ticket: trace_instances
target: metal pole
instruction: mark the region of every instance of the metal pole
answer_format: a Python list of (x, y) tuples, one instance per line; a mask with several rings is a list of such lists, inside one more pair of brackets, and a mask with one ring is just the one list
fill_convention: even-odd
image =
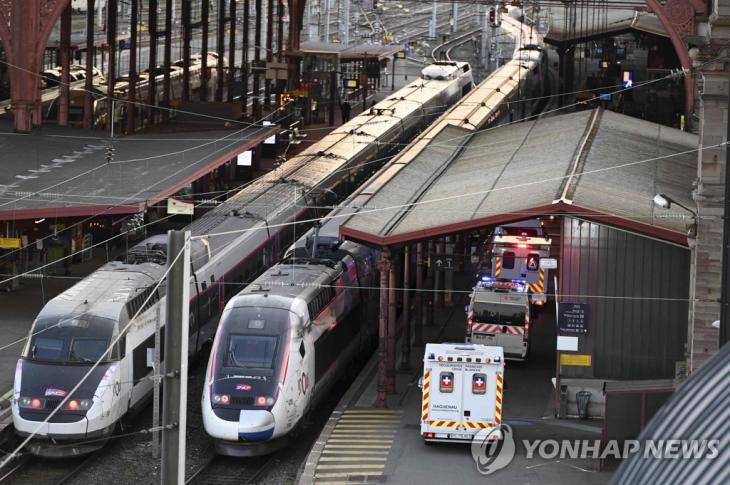
[(60, 48), (61, 82), (59, 88), (59, 108), (58, 125), (63, 126), (68, 126), (69, 98), (69, 77), (71, 50), (70, 46), (71, 30), (71, 16), (72, 12), (70, 2), (61, 14), (60, 37)]
[(203, 0), (202, 4), (201, 13), (202, 40), (201, 47), (201, 76), (200, 99), (202, 101), (207, 101), (208, 97), (209, 81), (208, 55), (209, 33), (209, 0)]
[(377, 400), (376, 407), (381, 408), (387, 408), (387, 393), (388, 389), (387, 378), (387, 333), (388, 311), (388, 285), (390, 269), (391, 265), (390, 252), (388, 248), (383, 248), (380, 254), (380, 258), (378, 264), (380, 275), (379, 319), (378, 364)]
[(324, 0), (325, 2), (325, 35), (324, 42), (327, 43), (330, 41), (330, 4), (331, 0)]
[(154, 376), (153, 387), (153, 421), (152, 426), (154, 430), (152, 436), (152, 454), (155, 459), (160, 459), (160, 432), (156, 430), (160, 427), (160, 407), (161, 369), (160, 362), (161, 334), (160, 330), (161, 320), (161, 305), (157, 305), (156, 312), (155, 326), (154, 345), (153, 376)]
[(414, 301), (414, 345), (419, 347), (422, 343), (423, 337), (423, 297), (422, 293), (423, 285), (423, 243), (419, 242), (416, 246), (416, 275)]
[(395, 69), (396, 65), (397, 55), (394, 55), (393, 58), (391, 86), (391, 90), (394, 91), (395, 89)]
[(349, 46), (349, 38), (350, 16), (350, 0), (344, 0), (344, 22), (342, 22), (344, 27), (344, 31), (343, 42), (345, 46)]
[[(728, 219), (730, 216), (730, 147), (726, 146), (725, 188), (724, 211), (722, 265), (721, 300), (720, 323), (718, 348), (722, 348), (728, 342), (728, 319), (730, 315), (730, 223)], [(730, 120), (726, 120), (727, 130), (728, 140), (730, 140)], [(699, 220), (695, 217), (695, 224), (699, 225)], [(730, 110), (730, 95), (729, 93), (728, 104)]]
[(162, 438), (162, 450), (161, 481), (162, 485), (183, 484), (185, 479), (185, 444), (187, 392), (187, 373), (189, 318), (190, 258), (189, 246), (190, 240), (190, 231), (168, 231), (168, 256), (171, 263), (182, 250), (183, 254), (173, 265), (167, 280), (166, 320), (164, 361), (165, 375), (162, 421), (164, 428)]
[(225, 41), (225, 0), (218, 0), (217, 44), (216, 47), (218, 57), (217, 60), (217, 76), (215, 101), (221, 102), (223, 98), (224, 81), (225, 77), (224, 71)]
[[(555, 385), (555, 396), (554, 400), (555, 410), (555, 416), (560, 418), (560, 351), (558, 350), (556, 344), (556, 367), (555, 372), (556, 376)], [(554, 276), (555, 299), (556, 317), (556, 335), (559, 335), (559, 324), (558, 320), (559, 316), (559, 290), (557, 276)]]
[(249, 26), (250, 4), (250, 0), (244, 0), (243, 25), (242, 60), (242, 76), (243, 76), (241, 101), (243, 114), (247, 116), (248, 108), (248, 98), (249, 76)]
[(93, 101), (92, 97), (93, 87), (93, 69), (95, 56), (94, 41), (94, 33), (95, 29), (94, 18), (94, 0), (87, 0), (86, 53), (86, 71), (85, 84), (84, 113), (83, 126), (87, 129), (91, 128), (93, 124)]
[[(274, 12), (273, 5), (275, 0), (267, 0), (267, 11), (266, 34), (266, 59), (267, 63), (273, 61), (273, 24)], [(271, 80), (266, 78), (264, 86), (265, 93), (264, 102), (264, 106), (269, 109), (271, 105)]]
[(183, 53), (183, 78), (182, 101), (189, 101), (190, 97), (190, 73), (189, 68), (191, 53), (192, 32), (191, 21), (191, 0), (182, 0), (182, 15), (183, 43), (182, 47)]
[(156, 90), (157, 58), (157, 39), (158, 35), (157, 28), (158, 21), (157, 14), (157, 8), (158, 4), (157, 0), (149, 0), (148, 8), (149, 20), (148, 30), (149, 34), (148, 63), (148, 98), (147, 102), (148, 106), (148, 124), (154, 124), (156, 116)]
[(402, 357), (400, 369), (409, 371), (410, 367), (411, 326), (410, 315), (410, 294), (409, 290), (410, 286), (410, 246), (406, 245), (404, 249), (403, 294), (403, 332), (401, 349)]
[[(262, 17), (262, 0), (255, 0), (255, 6), (256, 14), (254, 38), (254, 63), (258, 69), (261, 58), (261, 39)], [(259, 71), (255, 71), (253, 79), (253, 115), (256, 120), (260, 119), (262, 114), (259, 94), (260, 96), (260, 78)], [(290, 11), (290, 23), (292, 15)]]
[(437, 12), (437, 1), (435, 0), (433, 1), (432, 10), (432, 16), (431, 21), (429, 27), (429, 36), (432, 40), (436, 38)]
[(389, 275), (388, 302), (389, 309), (388, 314), (387, 360), (387, 371), (388, 393), (394, 393), (396, 388), (395, 379), (396, 353), (397, 321), (397, 295), (395, 289), (397, 285), (396, 269), (395, 264), (391, 264)]
[(136, 104), (137, 98), (136, 88), (137, 78), (137, 37), (139, 14), (139, 0), (131, 0), (130, 38), (129, 59), (129, 67), (128, 71), (129, 77), (129, 91), (128, 98), (129, 102), (127, 106), (127, 133), (134, 133), (136, 126), (136, 116), (137, 108)]
[[(117, 0), (110, 0), (107, 4), (107, 45), (109, 53), (107, 84), (107, 101), (113, 99), (114, 95), (116, 72), (116, 46), (117, 18)], [(112, 138), (113, 136), (113, 124), (114, 114), (112, 101), (111, 106), (112, 112), (108, 110), (108, 115), (112, 125)]]
[(236, 42), (235, 37), (236, 29), (237, 7), (237, 3), (235, 0), (231, 0), (229, 8), (230, 31), (229, 34), (229, 49), (228, 72), (228, 78), (227, 101), (232, 102), (234, 97), (234, 93), (232, 88), (235, 80), (235, 44)]
[(171, 96), (171, 64), (172, 32), (172, 0), (166, 0), (165, 9), (165, 42), (163, 54), (164, 56), (163, 93), (163, 104), (167, 109), (162, 112), (162, 116), (163, 120), (168, 120), (170, 116)]

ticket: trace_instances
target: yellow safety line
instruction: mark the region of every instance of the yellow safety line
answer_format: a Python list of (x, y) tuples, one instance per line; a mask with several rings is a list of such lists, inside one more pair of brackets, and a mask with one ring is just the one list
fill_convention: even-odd
[(318, 464), (316, 468), (318, 470), (336, 470), (338, 469), (342, 470), (347, 469), (353, 469), (357, 470), (364, 469), (380, 469), (385, 468), (385, 464), (334, 464), (320, 465)]
[(321, 457), (319, 460), (320, 462), (325, 461), (348, 462), (349, 461), (386, 461), (388, 456), (378, 456), (376, 457)]
[(315, 478), (344, 478), (348, 477), (352, 475), (363, 476), (379, 476), (384, 475), (382, 471), (377, 472), (373, 471), (361, 471), (363, 472), (351, 473), (344, 473), (340, 472), (328, 473), (315, 473)]
[(345, 455), (349, 454), (368, 455), (388, 455), (390, 451), (372, 450), (328, 450), (324, 449), (323, 453), (335, 455)]
[(331, 444), (333, 445), (326, 444), (324, 448), (363, 448), (368, 449), (372, 448), (389, 449), (392, 445), (369, 444), (363, 445), (358, 445), (336, 444)]
[[(327, 443), (357, 443), (362, 441), (350, 438), (334, 438), (327, 440)], [(381, 439), (377, 440), (368, 440), (367, 443), (377, 444), (378, 443), (391, 443), (394, 441), (391, 439)]]

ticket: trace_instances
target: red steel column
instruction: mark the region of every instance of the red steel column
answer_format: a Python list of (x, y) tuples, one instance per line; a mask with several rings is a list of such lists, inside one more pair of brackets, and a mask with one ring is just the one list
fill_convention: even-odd
[[(435, 291), (428, 291), (426, 294), (427, 303), (426, 304), (426, 319), (425, 326), (434, 326), (434, 303)], [(434, 244), (433, 240), (428, 240), (428, 257), (429, 261), (428, 272), (434, 286), (436, 282), (435, 273), (435, 266), (434, 261), (435, 259)]]
[(157, 26), (158, 22), (157, 13), (158, 4), (157, 0), (149, 0), (149, 23), (148, 27), (149, 35), (149, 63), (148, 68), (149, 72), (148, 87), (147, 111), (148, 115), (147, 117), (149, 125), (154, 124), (156, 116), (156, 86), (157, 64), (157, 49), (158, 31)]
[(62, 13), (60, 29), (60, 54), (61, 76), (59, 90), (59, 106), (58, 125), (63, 126), (68, 126), (69, 102), (69, 82), (70, 58), (71, 16), (72, 12), (70, 2)]
[(236, 28), (237, 6), (237, 2), (234, 0), (230, 0), (229, 18), (230, 22), (229, 43), (228, 79), (227, 101), (232, 103), (234, 93), (232, 87), (235, 80), (235, 38)]
[(87, 0), (87, 4), (86, 61), (85, 93), (84, 100), (84, 113), (83, 124), (84, 128), (88, 129), (92, 127), (94, 114), (93, 111), (93, 100), (92, 96), (93, 88), (93, 70), (95, 57), (94, 36), (95, 25), (94, 18), (95, 0)]
[[(266, 58), (267, 62), (273, 61), (273, 22), (274, 12), (273, 5), (275, 0), (267, 0), (267, 16), (266, 39)], [(264, 106), (269, 109), (271, 105), (271, 79), (265, 79), (265, 91)]]
[(219, 102), (223, 100), (223, 95), (225, 76), (224, 69), (225, 47), (225, 0), (218, 0), (217, 44), (216, 47), (218, 59), (217, 60), (217, 69), (216, 67), (217, 76), (215, 100)]
[(202, 36), (201, 53), (201, 77), (200, 100), (203, 101), (207, 101), (208, 97), (209, 82), (210, 74), (208, 64), (209, 22), (209, 0), (203, 0), (202, 4), (201, 15)]
[(243, 26), (242, 59), (242, 93), (241, 97), (242, 111), (243, 115), (247, 115), (248, 111), (248, 99), (249, 77), (250, 66), (249, 65), (249, 51), (250, 47), (249, 42), (250, 0), (244, 0)]
[(137, 49), (139, 14), (139, 0), (131, 0), (130, 38), (129, 59), (129, 83), (128, 102), (126, 108), (127, 117), (126, 121), (127, 123), (126, 132), (132, 134), (136, 128), (137, 98), (136, 86), (138, 81), (137, 70)]
[(168, 120), (170, 116), (171, 96), (171, 70), (172, 24), (172, 0), (166, 0), (165, 9), (165, 29), (164, 62), (163, 87), (163, 104), (166, 109), (162, 111), (162, 116), (163, 120)]
[(182, 18), (183, 40), (182, 48), (183, 62), (183, 68), (182, 101), (190, 101), (190, 71), (189, 69), (191, 53), (191, 49), (190, 45), (192, 41), (191, 10), (191, 0), (182, 0), (182, 10), (181, 14)]
[(392, 264), (390, 269), (389, 276), (388, 301), (388, 326), (387, 349), (387, 380), (389, 393), (394, 393), (396, 385), (395, 380), (397, 324), (397, 299), (396, 288), (397, 284), (396, 265)]
[(401, 349), (402, 357), (400, 368), (403, 370), (410, 370), (411, 323), (410, 318), (410, 263), (410, 246), (406, 244), (404, 251), (403, 291), (403, 313), (402, 317), (403, 325), (403, 332)]
[[(277, 24), (278, 28), (277, 37), (277, 62), (284, 62), (284, 56), (283, 54), (284, 50), (283, 46), (284, 42), (283, 26), (284, 8), (284, 4), (283, 0), (278, 0), (277, 7)], [(281, 96), (279, 93), (276, 97), (276, 106), (279, 107), (281, 106)], [(278, 78), (277, 81), (278, 84)]]
[(392, 265), (390, 252), (388, 248), (383, 248), (378, 262), (378, 267), (380, 274), (380, 291), (379, 314), (379, 334), (378, 357), (378, 378), (377, 389), (378, 395), (376, 403), (376, 407), (381, 408), (387, 408), (387, 394), (388, 390), (387, 373), (387, 350), (388, 318), (388, 285), (390, 270)]
[(423, 243), (419, 242), (416, 246), (416, 275), (414, 301), (414, 346), (419, 346), (422, 344), (423, 336), (423, 292), (422, 294), (423, 286)]

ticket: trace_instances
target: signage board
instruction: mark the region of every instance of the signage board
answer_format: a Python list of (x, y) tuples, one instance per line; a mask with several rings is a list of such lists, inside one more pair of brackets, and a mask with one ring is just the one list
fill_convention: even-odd
[(557, 259), (555, 258), (541, 258), (540, 261), (540, 268), (543, 269), (556, 269), (558, 266)]
[(578, 350), (578, 337), (570, 336), (557, 336), (557, 350), (560, 351), (573, 351), (573, 352)]
[(588, 366), (588, 367), (592, 365), (592, 355), (586, 354), (571, 354), (561, 353), (560, 356), (560, 365), (567, 366)]
[(194, 204), (191, 202), (185, 202), (172, 198), (168, 198), (167, 211), (168, 214), (194, 215)]
[(558, 304), (558, 327), (560, 332), (586, 335), (588, 332), (588, 305), (583, 303), (567, 303), (563, 302)]

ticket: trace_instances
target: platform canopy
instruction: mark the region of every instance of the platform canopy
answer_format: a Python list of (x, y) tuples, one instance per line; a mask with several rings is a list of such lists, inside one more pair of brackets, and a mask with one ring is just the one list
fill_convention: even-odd
[(694, 204), (691, 198), (692, 182), (696, 177), (698, 137), (675, 129), (600, 109), (595, 109), (502, 126), (474, 133), (449, 125), (439, 133), (414, 157), (399, 156), (360, 190), (340, 228), (340, 236), (378, 246), (397, 245), (491, 225), (512, 222), (550, 214), (575, 216), (615, 226), (680, 244), (687, 245), (687, 226), (693, 222), (691, 213), (675, 205), (668, 209), (656, 208), (652, 198), (660, 192), (691, 208)]
[(306, 54), (325, 55), (335, 55), (342, 61), (350, 61), (366, 59), (390, 59), (397, 53), (403, 50), (405, 46), (398, 44), (386, 45), (364, 44), (355, 44), (347, 45), (336, 43), (329, 43), (313, 41), (302, 42), (298, 51), (288, 52), (287, 56), (301, 57)]
[(578, 7), (574, 25), (572, 19), (566, 23), (566, 9), (555, 9), (551, 10), (549, 29), (543, 38), (546, 43), (555, 44), (582, 42), (614, 36), (632, 31), (636, 31), (665, 37), (669, 36), (658, 18), (653, 14), (630, 9), (587, 9), (583, 13)]
[[(0, 125), (0, 220), (13, 220), (50, 217), (67, 217), (137, 213), (177, 192), (190, 183), (211, 172), (243, 152), (257, 145), (276, 131), (276, 127), (247, 126), (234, 130), (221, 130), (148, 134), (121, 137), (112, 143), (102, 131), (78, 130), (71, 131), (49, 126), (32, 134), (15, 134), (8, 122)], [(114, 148), (113, 160), (107, 163), (107, 150), (110, 145)]]

